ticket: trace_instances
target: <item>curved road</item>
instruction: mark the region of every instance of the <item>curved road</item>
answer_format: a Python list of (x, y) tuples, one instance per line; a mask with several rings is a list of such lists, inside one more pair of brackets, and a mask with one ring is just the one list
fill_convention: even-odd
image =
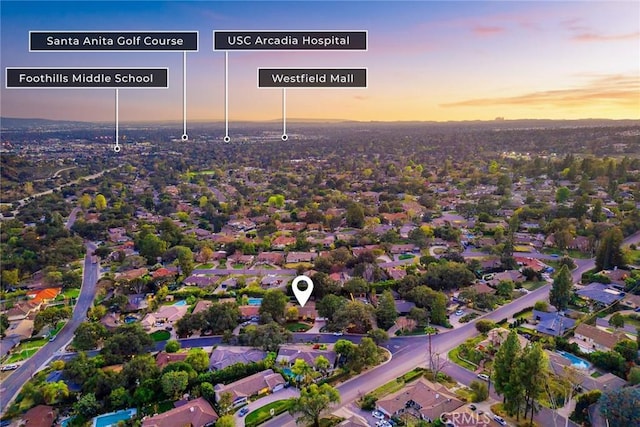
[(91, 258), (96, 246), (92, 243), (86, 243), (87, 250), (84, 261), (83, 281), (80, 293), (75, 305), (72, 317), (57, 335), (54, 341), (49, 342), (36, 353), (28, 359), (1, 384), (0, 393), (0, 412), (3, 413), (22, 387), (40, 367), (46, 363), (52, 355), (57, 353), (73, 338), (74, 332), (81, 322), (86, 319), (86, 314), (95, 297), (99, 263), (93, 264)]

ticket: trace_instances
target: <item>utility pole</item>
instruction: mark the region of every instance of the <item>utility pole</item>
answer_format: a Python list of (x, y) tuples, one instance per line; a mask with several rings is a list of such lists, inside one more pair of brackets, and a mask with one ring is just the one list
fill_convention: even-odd
[(433, 373), (433, 365), (432, 344), (431, 334), (430, 319), (430, 313), (427, 317), (427, 326), (428, 344), (429, 364), (429, 368), (432, 373)]

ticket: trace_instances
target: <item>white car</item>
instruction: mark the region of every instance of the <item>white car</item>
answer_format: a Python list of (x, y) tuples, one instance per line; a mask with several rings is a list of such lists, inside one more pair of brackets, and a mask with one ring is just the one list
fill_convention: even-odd
[(17, 369), (19, 366), (16, 364), (9, 364), (2, 366), (0, 369), (0, 371), (8, 371)]
[(499, 424), (503, 426), (506, 426), (507, 424), (505, 420), (501, 417), (497, 415), (494, 415), (493, 419)]
[(333, 335), (336, 336), (342, 336), (345, 334), (342, 332), (334, 332)]
[(462, 316), (464, 313), (464, 311), (460, 309), (458, 309), (457, 311), (456, 309), (455, 315), (458, 316)]
[(374, 410), (371, 415), (375, 418), (379, 419), (380, 420), (384, 420), (384, 414), (379, 411), (375, 410)]
[(477, 375), (478, 378), (483, 380), (485, 381), (489, 381), (489, 379), (490, 379), (488, 375), (484, 374), (483, 375), (482, 373)]

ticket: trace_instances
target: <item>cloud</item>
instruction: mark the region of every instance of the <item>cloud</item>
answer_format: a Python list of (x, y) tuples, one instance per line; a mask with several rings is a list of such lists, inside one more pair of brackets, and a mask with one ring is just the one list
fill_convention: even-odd
[(472, 28), (472, 32), (477, 35), (483, 36), (486, 35), (493, 35), (497, 34), (502, 33), (506, 30), (502, 27), (496, 26), (487, 26), (479, 25)]
[(636, 75), (609, 75), (591, 81), (581, 87), (532, 92), (508, 97), (482, 98), (472, 99), (443, 104), (439, 106), (448, 108), (453, 107), (479, 107), (507, 105), (516, 106), (524, 105), (535, 107), (552, 105), (558, 107), (580, 107), (595, 103), (601, 103), (623, 105), (640, 107), (638, 95), (640, 91), (640, 78)]
[(584, 32), (574, 35), (571, 39), (575, 41), (582, 42), (605, 42), (609, 41), (632, 40), (640, 40), (640, 31), (630, 33), (622, 34), (613, 34), (611, 35), (599, 34), (595, 32)]

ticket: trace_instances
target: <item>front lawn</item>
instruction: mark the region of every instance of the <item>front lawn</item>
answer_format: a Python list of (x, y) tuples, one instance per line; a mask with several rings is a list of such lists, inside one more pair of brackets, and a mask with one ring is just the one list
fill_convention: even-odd
[(151, 337), (154, 342), (160, 342), (169, 340), (170, 336), (169, 332), (165, 330), (159, 330), (150, 334)]
[[(283, 400), (279, 400), (268, 404), (249, 413), (244, 420), (247, 427), (254, 427), (265, 422), (270, 419), (289, 410), (293, 403), (293, 399), (287, 399)], [(274, 416), (271, 415), (271, 409), (274, 409)]]
[(395, 379), (379, 387), (366, 395), (367, 396), (371, 396), (378, 399), (387, 395), (395, 392), (402, 389), (406, 384), (418, 378), (424, 374), (424, 370), (421, 368), (416, 368), (406, 373), (402, 376)]
[(63, 291), (61, 295), (62, 295), (67, 299), (73, 298), (76, 299), (78, 298), (80, 293), (80, 289), (76, 288), (68, 288)]
[(542, 281), (525, 281), (521, 286), (529, 291), (533, 291), (545, 285), (546, 283), (547, 282), (540, 280)]
[(211, 263), (204, 263), (196, 266), (195, 269), (211, 269), (213, 268), (213, 264)]
[(453, 361), (453, 362), (462, 367), (473, 372), (477, 367), (461, 359), (460, 360), (459, 351), (460, 351), (459, 347), (457, 347), (453, 349), (448, 353), (449, 360)]
[(630, 315), (624, 315), (623, 317), (625, 325), (629, 325), (633, 326), (637, 328), (640, 328), (640, 320), (630, 317)]
[(29, 358), (48, 342), (46, 339), (39, 339), (21, 343), (15, 348), (9, 358), (5, 363), (13, 363), (25, 360)]
[(286, 327), (286, 329), (292, 332), (305, 332), (312, 328), (312, 325), (310, 325), (306, 323), (298, 322), (294, 322), (296, 323), (287, 323), (285, 327)]

